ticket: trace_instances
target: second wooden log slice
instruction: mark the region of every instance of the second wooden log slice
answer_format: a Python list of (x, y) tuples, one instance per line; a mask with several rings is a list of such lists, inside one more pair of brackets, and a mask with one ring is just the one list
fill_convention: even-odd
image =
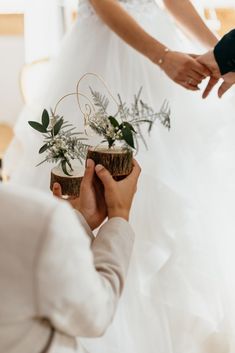
[(116, 180), (120, 180), (124, 178), (130, 174), (132, 170), (133, 166), (133, 153), (130, 149), (114, 148), (110, 149), (106, 148), (95, 147), (93, 148), (88, 148), (87, 159), (92, 159), (96, 165), (99, 164), (103, 165), (111, 174)]
[(76, 197), (78, 197), (80, 192), (80, 186), (83, 178), (84, 172), (83, 168), (75, 168), (74, 171), (70, 172), (71, 176), (67, 176), (62, 170), (60, 166), (56, 166), (58, 167), (53, 168), (51, 172), (51, 178), (50, 187), (51, 191), (53, 189), (53, 185), (54, 183), (58, 183), (61, 185), (62, 191), (63, 196)]

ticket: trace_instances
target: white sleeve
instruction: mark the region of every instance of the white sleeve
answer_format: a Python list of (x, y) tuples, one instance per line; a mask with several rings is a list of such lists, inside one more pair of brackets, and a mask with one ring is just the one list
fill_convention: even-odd
[(71, 336), (93, 337), (102, 335), (111, 321), (115, 311), (127, 270), (133, 244), (134, 235), (128, 223), (121, 219), (113, 219), (105, 224), (101, 229), (91, 248), (89, 239), (84, 228), (69, 207), (65, 204), (59, 203), (48, 218), (48, 226), (45, 232), (37, 264), (36, 277), (37, 289), (36, 287), (38, 312), (39, 316), (48, 318), (55, 328)]

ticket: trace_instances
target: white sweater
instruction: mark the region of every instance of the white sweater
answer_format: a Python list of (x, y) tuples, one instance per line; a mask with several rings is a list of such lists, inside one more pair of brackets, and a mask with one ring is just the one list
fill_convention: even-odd
[(85, 352), (79, 343), (78, 337), (94, 337), (102, 335), (112, 320), (127, 272), (134, 236), (129, 224), (121, 218), (114, 218), (105, 223), (101, 228), (97, 237), (91, 240), (92, 233), (81, 215), (77, 215), (66, 203), (31, 189), (25, 189), (9, 185), (5, 186), (1, 185), (0, 190), (0, 353), (41, 353), (46, 345), (53, 327), (55, 331), (49, 353)]

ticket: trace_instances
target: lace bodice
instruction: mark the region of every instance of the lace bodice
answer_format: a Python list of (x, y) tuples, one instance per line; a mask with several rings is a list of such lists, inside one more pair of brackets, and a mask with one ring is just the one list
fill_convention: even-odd
[[(133, 10), (141, 13), (141, 12), (150, 10), (151, 5), (152, 6), (156, 6), (156, 1), (154, 0), (117, 0), (126, 7), (127, 10)], [(89, 0), (80, 0), (79, 3), (79, 7), (80, 17), (87, 17), (93, 15), (95, 15), (95, 12), (90, 3)]]

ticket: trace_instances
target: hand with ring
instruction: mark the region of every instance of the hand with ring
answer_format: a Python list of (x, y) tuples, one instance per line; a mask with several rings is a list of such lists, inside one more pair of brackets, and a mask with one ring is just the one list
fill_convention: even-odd
[(210, 70), (204, 65), (200, 63), (196, 60), (197, 55), (191, 55), (179, 52), (173, 51), (168, 51), (165, 56), (164, 61), (161, 67), (170, 78), (175, 82), (179, 84), (185, 88), (189, 90), (195, 91), (200, 90), (198, 86), (206, 77), (210, 76)]

